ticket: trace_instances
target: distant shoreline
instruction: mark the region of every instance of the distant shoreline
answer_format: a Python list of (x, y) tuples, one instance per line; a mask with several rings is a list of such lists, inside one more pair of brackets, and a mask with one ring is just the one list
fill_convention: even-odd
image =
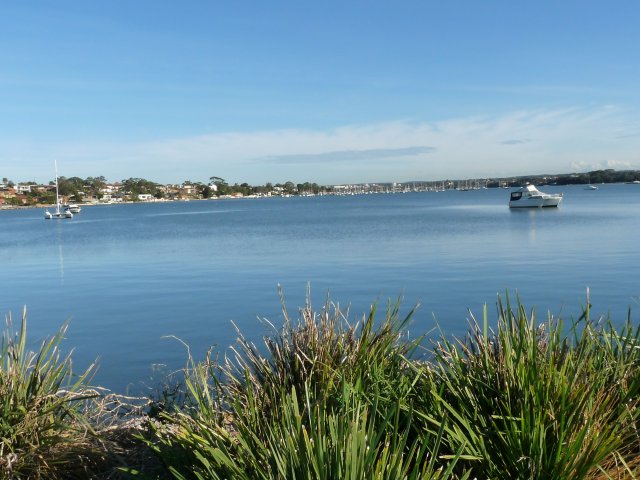
[[(238, 196), (229, 195), (217, 197), (203, 198), (161, 199), (147, 200), (111, 202), (75, 202), (82, 207), (107, 206), (141, 204), (192, 202), (216, 201), (231, 200), (258, 199), (282, 198), (321, 196), (339, 196), (362, 195), (385, 194), (408, 193), (401, 191), (380, 192), (372, 191), (361, 191), (363, 192), (343, 193), (329, 192), (327, 193), (306, 195), (260, 195)], [(0, 205), (0, 211), (42, 209), (53, 208), (54, 204), (40, 204), (36, 205)], [(640, 186), (640, 181), (634, 181), (632, 182), (624, 182), (594, 183), (598, 185), (636, 185)], [(546, 185), (567, 187), (574, 186), (583, 186), (588, 184), (563, 184), (561, 185), (551, 184)], [(436, 193), (435, 191), (425, 190), (417, 190), (411, 193)], [(518, 187), (486, 187), (489, 189), (512, 189)], [(468, 191), (465, 189), (449, 188), (452, 191)]]

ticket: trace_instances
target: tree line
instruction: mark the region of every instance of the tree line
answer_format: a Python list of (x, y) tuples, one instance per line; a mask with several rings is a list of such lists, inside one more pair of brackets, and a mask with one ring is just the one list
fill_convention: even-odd
[(603, 169), (580, 173), (561, 174), (553, 175), (530, 175), (517, 177), (506, 180), (497, 179), (487, 183), (489, 187), (495, 187), (506, 183), (510, 186), (520, 186), (527, 183), (536, 184), (576, 185), (585, 184), (620, 183), (626, 183), (640, 181), (640, 170), (632, 170), (618, 171), (611, 169)]
[[(184, 195), (197, 198), (210, 198), (223, 196), (236, 195), (248, 196), (253, 195), (265, 195), (275, 193), (290, 195), (305, 194), (316, 194), (329, 191), (329, 187), (320, 186), (316, 183), (307, 182), (295, 184), (290, 181), (274, 184), (270, 182), (263, 185), (251, 185), (247, 183), (239, 183), (229, 184), (224, 178), (212, 176), (209, 183), (197, 182), (186, 180), (179, 186), (165, 185), (143, 178), (133, 178), (123, 179), (120, 183), (119, 192), (128, 195), (131, 200), (136, 201), (139, 195), (147, 194), (159, 199), (165, 198), (169, 199)], [(104, 189), (109, 183), (104, 176), (82, 178), (77, 176), (69, 177), (59, 176), (58, 181), (58, 189), (60, 196), (67, 198), (73, 202), (80, 202), (91, 198), (100, 199), (104, 198)], [(43, 203), (55, 203), (55, 181), (49, 181), (49, 190), (33, 189), (29, 192), (24, 192), (28, 204)], [(5, 177), (2, 184), (7, 187), (17, 186), (14, 182)], [(17, 185), (35, 185), (35, 182), (21, 182)], [(185, 191), (191, 192), (185, 195)]]
[[(121, 181), (121, 191), (134, 201), (138, 200), (138, 196), (144, 194), (151, 195), (158, 199), (171, 199), (186, 196), (193, 198), (209, 198), (225, 196), (243, 196), (277, 194), (286, 195), (302, 195), (334, 192), (332, 187), (309, 182), (295, 183), (290, 181), (275, 184), (268, 182), (263, 185), (251, 185), (245, 182), (230, 184), (223, 177), (211, 176), (208, 183), (186, 180), (179, 187), (160, 184), (144, 178), (129, 178)], [(509, 186), (520, 186), (527, 183), (564, 185), (596, 183), (626, 183), (640, 181), (640, 170), (617, 171), (612, 169), (603, 169), (580, 173), (549, 175), (534, 175), (488, 180), (486, 183), (488, 187)], [(73, 202), (81, 202), (88, 199), (103, 199), (104, 189), (109, 183), (104, 176), (81, 178), (76, 176), (67, 178), (62, 176), (58, 178), (59, 194)], [(27, 204), (48, 203), (55, 203), (54, 181), (49, 181), (49, 190), (35, 189), (24, 193)], [(6, 187), (13, 187), (17, 184), (4, 176), (1, 183)], [(6, 199), (7, 203), (25, 204), (22, 200), (13, 199)], [(37, 182), (19, 182), (18, 185), (33, 185)], [(191, 192), (186, 195), (185, 190)]]

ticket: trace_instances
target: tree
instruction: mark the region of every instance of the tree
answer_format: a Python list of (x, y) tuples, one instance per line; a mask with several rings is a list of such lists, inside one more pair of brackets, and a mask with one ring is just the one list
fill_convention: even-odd
[(73, 182), (66, 178), (62, 176), (63, 177), (58, 177), (58, 188), (60, 196), (71, 196), (76, 194), (77, 190)]
[(155, 183), (145, 179), (139, 178), (128, 178), (130, 179), (123, 180), (122, 183), (125, 190), (127, 192), (131, 195), (132, 199), (136, 199), (139, 194), (150, 194), (155, 195), (156, 192), (159, 191), (159, 186)]
[(90, 186), (94, 188), (102, 188), (107, 185), (106, 184), (106, 180), (104, 176), (101, 176), (97, 177), (89, 177), (85, 180), (85, 184)]
[(106, 180), (104, 176), (100, 176), (98, 177), (87, 177), (84, 182), (84, 188), (86, 192), (98, 199), (100, 199), (103, 197), (103, 193), (101, 191), (107, 184)]
[(216, 193), (217, 196), (225, 195), (229, 193), (230, 191), (229, 187), (227, 183), (223, 178), (215, 176), (211, 176), (213, 177), (210, 177), (210, 181), (215, 185), (217, 189), (215, 193)]
[(283, 186), (285, 193), (290, 194), (291, 194), (295, 193), (296, 189), (296, 187), (293, 182), (289, 181), (287, 181)]

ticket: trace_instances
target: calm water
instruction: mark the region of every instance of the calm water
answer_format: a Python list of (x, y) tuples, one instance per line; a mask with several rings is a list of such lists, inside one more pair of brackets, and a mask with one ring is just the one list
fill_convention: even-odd
[(544, 188), (545, 192), (564, 191), (566, 197), (559, 209), (509, 211), (507, 205), (509, 190), (494, 189), (464, 192), (194, 202), (87, 207), (71, 221), (44, 221), (41, 210), (0, 211), (0, 264), (2, 268), (0, 311), (19, 318), (23, 305), (27, 305), (30, 337), (34, 342), (54, 333), (61, 323), (71, 318), (66, 348), (74, 348), (75, 368), (80, 369), (99, 357), (98, 383), (118, 391), (139, 390), (155, 383), (161, 374), (183, 366), (187, 352), (179, 342), (165, 337), (172, 334), (188, 343), (199, 357), (212, 344), (223, 350), (234, 342), (236, 336), (232, 321), (249, 337), (258, 340), (267, 330), (256, 318), (265, 317), (277, 324), (282, 321), (276, 285), (281, 284), (292, 313), (304, 303), (307, 284), (311, 284), (313, 302), (319, 307), (328, 295), (342, 306), (351, 305), (351, 315), (363, 314), (376, 299), (383, 303), (402, 295), (405, 312), (417, 303), (421, 304), (411, 328), (416, 335), (428, 332), (438, 323), (447, 334), (462, 334), (466, 329), (469, 309), (480, 316), (485, 302), (494, 319), (496, 297), (507, 289), (518, 293), (527, 306), (539, 311), (578, 317), (589, 287), (594, 311), (623, 320), (631, 307), (634, 321), (640, 317), (640, 185), (606, 185), (595, 191), (584, 191), (582, 187)]

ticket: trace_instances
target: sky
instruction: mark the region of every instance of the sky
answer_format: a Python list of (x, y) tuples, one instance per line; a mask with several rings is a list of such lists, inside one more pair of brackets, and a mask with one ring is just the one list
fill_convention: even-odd
[(575, 0), (497, 1), (334, 1), (116, 0), (102, 1), (58, 0), (0, 1), (0, 176), (16, 181), (52, 181), (55, 160), (61, 176), (103, 176), (112, 182), (137, 176), (161, 183), (206, 182), (214, 175), (230, 183), (309, 182), (324, 184), (501, 177), (532, 174), (581, 172), (603, 168), (640, 170), (640, 2)]

